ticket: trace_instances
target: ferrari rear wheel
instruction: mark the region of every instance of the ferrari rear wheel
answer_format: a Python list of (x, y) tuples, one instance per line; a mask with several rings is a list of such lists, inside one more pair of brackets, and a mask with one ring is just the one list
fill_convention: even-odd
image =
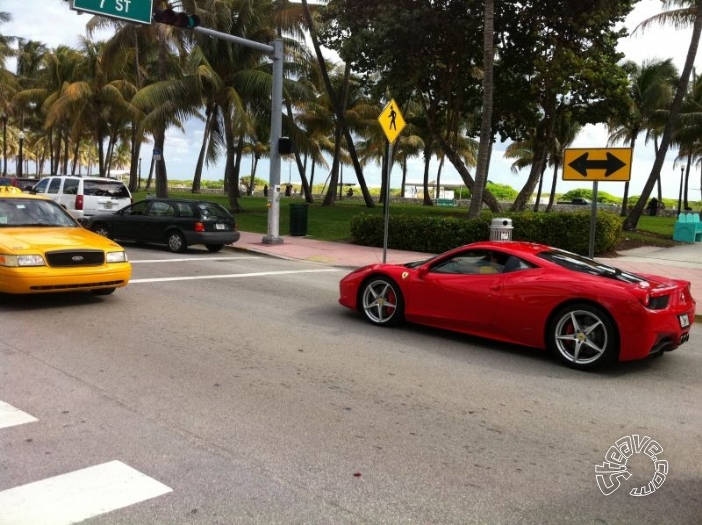
[(388, 278), (382, 277), (375, 277), (363, 284), (361, 295), (361, 300), (362, 312), (371, 323), (382, 326), (391, 326), (399, 324), (403, 320), (404, 314), (404, 302), (401, 291), (395, 282)]
[(581, 369), (592, 369), (613, 360), (616, 356), (618, 345), (618, 335), (614, 326), (608, 315), (597, 306), (582, 303), (566, 306), (556, 314), (550, 324), (548, 336), (550, 349), (559, 356), (565, 363), (574, 368)]

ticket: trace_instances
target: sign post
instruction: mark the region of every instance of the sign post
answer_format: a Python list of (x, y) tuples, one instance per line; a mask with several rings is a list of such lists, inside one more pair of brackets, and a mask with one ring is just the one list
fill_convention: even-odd
[(393, 155), (393, 146), (396, 139), (404, 128), (406, 123), (396, 102), (392, 98), (378, 117), (378, 121), (387, 139), (385, 170), (384, 176), (385, 184), (384, 207), (384, 230), (383, 253), (383, 263), (386, 262), (388, 240), (389, 220), (390, 173), (391, 174)]
[(153, 0), (70, 0), (70, 9), (90, 13), (98, 15), (147, 25), (151, 24), (153, 8)]

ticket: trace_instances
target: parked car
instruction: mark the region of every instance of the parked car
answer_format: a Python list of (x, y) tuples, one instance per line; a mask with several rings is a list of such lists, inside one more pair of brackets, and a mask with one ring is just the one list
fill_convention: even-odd
[(592, 368), (612, 360), (626, 361), (639, 359), (673, 350), (688, 340), (696, 306), (688, 281), (630, 273), (585, 257), (545, 245), (513, 241), (487, 241), (466, 245), (427, 260), (405, 264), (374, 264), (355, 270), (341, 280), (339, 302), (344, 306), (361, 312), (370, 323), (381, 326), (390, 326), (406, 321), (551, 351), (568, 365), (581, 369)]
[(0, 176), (0, 186), (12, 186), (16, 187), (17, 185), (17, 178), (13, 176)]
[(35, 185), (41, 180), (37, 178), (25, 177), (19, 177), (15, 179), (16, 183), (15, 185), (24, 191), (31, 191)]
[(185, 252), (190, 245), (204, 244), (209, 251), (216, 252), (222, 249), (224, 245), (236, 242), (240, 237), (234, 217), (222, 206), (214, 202), (184, 199), (152, 198), (134, 203), (112, 214), (95, 215), (84, 221), (84, 226), (109, 238), (167, 245), (172, 252)]
[(80, 222), (97, 213), (114, 211), (132, 203), (132, 196), (125, 184), (118, 180), (107, 178), (71, 176), (63, 175), (44, 177), (31, 188), (34, 193), (46, 195), (60, 204)]
[(77, 291), (89, 291), (96, 295), (109, 295), (117, 288), (126, 286), (131, 276), (131, 267), (124, 249), (116, 243), (85, 229), (63, 208), (51, 199), (22, 192), (18, 187), (0, 187), (0, 293), (24, 294)]

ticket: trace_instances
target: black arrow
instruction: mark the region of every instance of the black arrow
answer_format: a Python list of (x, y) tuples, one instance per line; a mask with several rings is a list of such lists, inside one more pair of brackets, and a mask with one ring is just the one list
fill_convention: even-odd
[(587, 171), (590, 169), (606, 169), (605, 177), (608, 177), (627, 165), (617, 157), (609, 152), (606, 155), (606, 160), (588, 160), (589, 151), (582, 155), (571, 162), (569, 166), (584, 177), (587, 177)]

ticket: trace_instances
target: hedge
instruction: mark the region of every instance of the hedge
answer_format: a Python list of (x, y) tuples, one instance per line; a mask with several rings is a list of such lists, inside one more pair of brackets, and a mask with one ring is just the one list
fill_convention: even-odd
[[(421, 217), (410, 215), (389, 215), (388, 248), (395, 249), (432, 253), (440, 253), (465, 244), (489, 239), (489, 229), (493, 216), (488, 212), (475, 219), (448, 217)], [(524, 212), (520, 213), (506, 213), (499, 216), (512, 219), (512, 240), (542, 243), (583, 255), (589, 254), (591, 213), (587, 212), (553, 212), (545, 213)], [(362, 213), (352, 218), (349, 225), (353, 243), (364, 245), (383, 247), (384, 217)], [(597, 214), (595, 232), (595, 255), (612, 251), (621, 240), (623, 219), (617, 214), (601, 211)]]

